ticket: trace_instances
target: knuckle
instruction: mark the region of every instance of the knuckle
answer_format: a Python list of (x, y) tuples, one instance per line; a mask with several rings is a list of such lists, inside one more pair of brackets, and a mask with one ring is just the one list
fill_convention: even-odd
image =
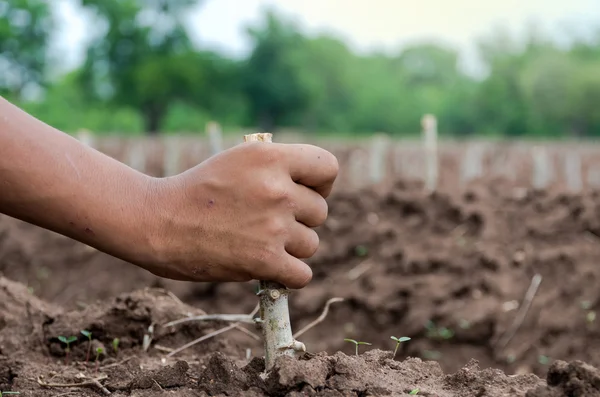
[(280, 238), (287, 234), (287, 225), (285, 221), (278, 217), (268, 219), (266, 228), (267, 230), (267, 234), (273, 238), (275, 237)]
[(317, 226), (324, 224), (327, 219), (328, 215), (328, 205), (326, 200), (322, 198), (318, 201), (320, 202), (320, 207), (316, 215), (316, 220)]
[(316, 231), (309, 229), (310, 231), (309, 235), (307, 239), (306, 250), (307, 257), (312, 257), (317, 251), (319, 247), (320, 240), (318, 235)]

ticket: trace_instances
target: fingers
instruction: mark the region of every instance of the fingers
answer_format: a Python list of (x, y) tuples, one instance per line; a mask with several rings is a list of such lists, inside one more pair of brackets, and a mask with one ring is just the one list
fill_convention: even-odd
[(313, 256), (317, 250), (319, 245), (319, 238), (317, 233), (313, 230), (299, 223), (295, 223), (290, 230), (285, 246), (286, 252), (297, 258), (309, 258)]
[(320, 194), (309, 188), (303, 185), (297, 184), (293, 185), (291, 197), (293, 197), (294, 213), (297, 221), (309, 227), (317, 227), (323, 224), (327, 218), (328, 210), (328, 206), (326, 201)]
[(290, 174), (293, 180), (298, 183), (314, 189), (324, 198), (328, 197), (332, 189), (333, 184), (337, 176), (339, 168), (338, 162), (335, 156), (329, 152), (321, 148), (312, 145), (300, 144), (287, 144), (281, 146), (281, 150), (284, 151), (284, 158), (288, 161)]
[(291, 255), (287, 254), (283, 256), (283, 261), (281, 267), (282, 271), (277, 276), (274, 281), (278, 282), (291, 289), (300, 289), (306, 286), (312, 280), (312, 270), (306, 263)]

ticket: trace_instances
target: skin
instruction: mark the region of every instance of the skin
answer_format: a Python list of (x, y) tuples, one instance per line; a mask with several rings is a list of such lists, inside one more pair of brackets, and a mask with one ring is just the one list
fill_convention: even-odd
[(225, 151), (174, 177), (156, 178), (145, 175), (81, 143), (76, 139), (43, 123), (0, 97), (0, 212), (69, 237), (166, 278), (189, 281), (243, 282), (258, 279), (279, 282), (292, 289), (302, 288), (311, 281), (312, 271), (301, 259), (310, 258), (316, 251), (320, 242), (314, 229), (325, 221), (328, 209), (326, 201), (338, 173), (337, 159), (326, 150), (311, 145), (267, 143), (244, 143)]

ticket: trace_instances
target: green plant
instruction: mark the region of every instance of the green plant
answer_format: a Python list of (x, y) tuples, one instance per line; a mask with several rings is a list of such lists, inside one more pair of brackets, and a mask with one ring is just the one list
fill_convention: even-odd
[(86, 358), (86, 365), (89, 361), (90, 353), (91, 349), (92, 339), (92, 334), (91, 332), (86, 330), (82, 330), (80, 333), (88, 338), (88, 348)]
[(65, 353), (66, 353), (65, 360), (65, 364), (68, 365), (68, 360), (70, 349), (70, 345), (71, 343), (76, 341), (78, 337), (74, 336), (67, 337), (63, 336), (59, 336), (58, 338), (62, 343), (66, 344)]
[(433, 321), (428, 321), (425, 326), (427, 330), (426, 337), (434, 339), (443, 339), (447, 340), (452, 338), (454, 335), (454, 330), (444, 327), (437, 327)]
[(411, 340), (411, 338), (409, 337), (402, 337), (398, 338), (394, 336), (391, 336), (391, 339), (397, 342), (394, 350), (393, 359), (395, 358), (400, 343), (405, 342)]
[(96, 351), (95, 366), (96, 367), (95, 369), (96, 373), (98, 371), (99, 363), (99, 356), (102, 354), (104, 354), (104, 349), (100, 347), (99, 347), (95, 349), (97, 350)]
[(418, 394), (420, 390), (417, 388), (415, 389), (414, 389), (408, 394), (410, 395), (414, 395)]
[(113, 349), (116, 355), (117, 353), (118, 355), (118, 349), (120, 341), (119, 338), (114, 338), (112, 342)]
[(361, 345), (371, 345), (371, 343), (364, 342), (358, 341), (351, 339), (347, 338), (343, 340), (355, 344), (355, 353), (358, 357), (358, 346)]
[(2, 392), (1, 390), (0, 393), (0, 397), (8, 395), (16, 395), (20, 394), (20, 392), (6, 391)]

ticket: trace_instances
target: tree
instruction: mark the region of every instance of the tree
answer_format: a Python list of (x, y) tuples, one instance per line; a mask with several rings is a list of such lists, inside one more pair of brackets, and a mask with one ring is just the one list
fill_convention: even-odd
[(196, 4), (197, 0), (82, 0), (82, 5), (93, 12), (96, 24), (101, 33), (93, 39), (88, 49), (82, 79), (96, 99), (107, 101), (114, 104), (135, 108), (142, 114), (146, 131), (150, 134), (157, 134), (172, 101), (182, 100), (193, 101), (197, 96), (206, 80), (205, 71), (202, 67), (207, 59), (202, 54), (195, 51), (182, 23), (183, 15), (191, 6)]
[(20, 100), (29, 88), (44, 85), (48, 53), (47, 48), (50, 35), (54, 26), (54, 20), (46, 0), (0, 0), (0, 92)]
[(253, 43), (253, 49), (244, 66), (243, 73), (243, 90), (248, 99), (250, 106), (250, 114), (263, 130), (271, 130), (275, 127), (289, 122), (307, 110), (313, 98), (314, 92), (303, 78), (307, 75), (302, 73), (302, 61), (306, 54), (307, 41), (293, 21), (285, 19), (271, 10), (267, 10), (262, 26), (248, 28), (248, 33)]

